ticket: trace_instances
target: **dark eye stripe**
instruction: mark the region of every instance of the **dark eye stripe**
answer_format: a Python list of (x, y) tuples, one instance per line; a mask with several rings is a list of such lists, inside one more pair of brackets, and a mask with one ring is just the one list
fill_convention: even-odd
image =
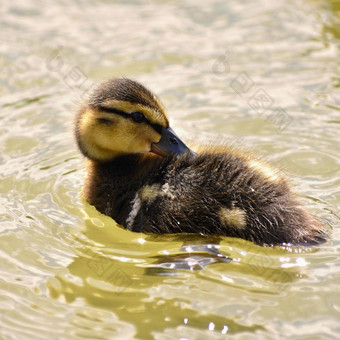
[(163, 127), (159, 124), (153, 124), (148, 122), (151, 127), (158, 133), (161, 135), (162, 133)]
[(128, 114), (125, 112), (117, 109), (111, 108), (100, 106), (97, 108), (101, 111), (105, 111), (104, 112), (117, 114), (127, 118), (130, 118), (130, 114)]
[[(132, 115), (120, 110), (113, 108), (111, 108), (100, 106), (99, 105), (98, 110), (99, 110), (110, 113), (117, 114), (126, 118), (132, 119), (133, 118)], [(144, 115), (145, 119), (144, 122), (153, 128), (157, 133), (162, 134), (162, 129), (163, 129), (162, 125), (155, 123), (151, 123), (150, 120), (149, 122), (145, 116)]]
[(99, 118), (97, 119), (101, 124), (108, 125), (112, 125), (113, 123), (113, 121), (109, 119), (103, 118)]

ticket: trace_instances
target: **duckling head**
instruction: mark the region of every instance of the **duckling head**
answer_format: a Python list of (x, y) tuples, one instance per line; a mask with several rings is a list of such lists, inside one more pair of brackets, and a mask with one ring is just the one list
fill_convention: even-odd
[(140, 83), (126, 78), (118, 78), (103, 82), (91, 94), (88, 101), (79, 111), (76, 118), (75, 133), (78, 145), (83, 154), (90, 159), (101, 162), (106, 162), (123, 155), (152, 152), (161, 156), (172, 154), (180, 154), (191, 151), (176, 135), (169, 126), (169, 121), (165, 109), (157, 97)]

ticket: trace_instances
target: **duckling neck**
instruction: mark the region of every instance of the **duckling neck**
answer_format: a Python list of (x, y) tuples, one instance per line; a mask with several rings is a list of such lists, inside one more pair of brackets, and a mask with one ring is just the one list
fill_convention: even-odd
[(86, 180), (83, 193), (84, 197), (90, 204), (95, 206), (101, 213), (108, 215), (114, 218), (117, 222), (121, 224), (125, 221), (125, 217), (130, 207), (126, 203), (132, 201), (135, 195), (137, 190), (145, 184), (148, 178), (154, 178), (153, 172), (158, 173), (162, 163), (167, 163), (164, 159), (152, 154), (136, 154), (132, 155), (120, 156), (109, 162), (103, 163), (91, 160), (89, 162)]

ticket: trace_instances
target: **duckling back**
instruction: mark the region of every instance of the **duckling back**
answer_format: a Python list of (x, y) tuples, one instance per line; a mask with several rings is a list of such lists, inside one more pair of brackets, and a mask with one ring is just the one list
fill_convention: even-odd
[(112, 217), (120, 224), (133, 231), (151, 233), (192, 233), (211, 234), (244, 238), (260, 245), (272, 245), (284, 243), (307, 245), (319, 244), (327, 239), (327, 233), (323, 225), (304, 210), (294, 196), (287, 181), (281, 176), (262, 162), (245, 156), (229, 148), (221, 149), (217, 152), (205, 151), (192, 158), (187, 154), (175, 157), (171, 156), (164, 159), (148, 155), (127, 155), (105, 164), (91, 162), (89, 169), (89, 175), (85, 186), (84, 197), (102, 213)]

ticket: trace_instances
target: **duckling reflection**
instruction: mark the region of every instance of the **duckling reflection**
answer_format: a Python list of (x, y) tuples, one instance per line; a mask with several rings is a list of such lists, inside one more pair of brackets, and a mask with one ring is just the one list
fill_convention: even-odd
[(84, 198), (102, 213), (113, 218), (116, 222), (132, 231), (150, 233), (195, 233), (243, 238), (259, 245), (276, 245), (280, 244), (315, 245), (324, 242), (327, 238), (326, 228), (302, 207), (292, 192), (287, 180), (277, 171), (262, 161), (244, 152), (225, 146), (204, 148), (191, 151), (171, 129), (166, 111), (157, 97), (142, 85), (132, 80), (123, 78), (109, 80), (99, 85), (91, 95), (89, 101), (83, 105), (76, 116), (75, 133), (79, 148), (89, 162), (84, 191)]
[(229, 263), (233, 260), (226, 255), (221, 254), (219, 251), (220, 246), (216, 244), (191, 244), (183, 246), (178, 250), (184, 254), (169, 255), (165, 255), (153, 257), (156, 261), (149, 265), (146, 270), (146, 275), (160, 275), (177, 276), (179, 275), (178, 270), (201, 270), (208, 265), (216, 263)]
[[(203, 237), (192, 238), (188, 235), (150, 235), (132, 233), (119, 227), (111, 218), (100, 214), (92, 207), (84, 205), (88, 215), (85, 219), (85, 230), (78, 235), (73, 234), (71, 229), (64, 241), (70, 242), (73, 235), (73, 247), (77, 253), (71, 263), (49, 282), (48, 286), (52, 297), (56, 299), (64, 299), (68, 303), (80, 304), (78, 300), (83, 300), (85, 305), (107, 310), (115, 314), (118, 324), (132, 324), (136, 331), (135, 338), (152, 339), (155, 332), (163, 332), (168, 328), (181, 326), (193, 327), (203, 331), (208, 329), (208, 325), (213, 322), (215, 326), (214, 335), (218, 336), (227, 326), (229, 334), (234, 334), (266, 329), (262, 324), (245, 324), (232, 317), (228, 318), (214, 311), (234, 303), (231, 296), (242, 291), (246, 294), (275, 294), (279, 274), (287, 270), (280, 268), (269, 268), (272, 272), (269, 278), (264, 277), (263, 272), (254, 271), (249, 278), (249, 266), (246, 260), (228, 262), (228, 257), (220, 257), (227, 252), (209, 238)], [(168, 248), (173, 256), (196, 253), (203, 257), (213, 256), (222, 260), (200, 270), (181, 269), (175, 268), (169, 271), (173, 273), (178, 272), (180, 276), (162, 275), (161, 271), (149, 272), (149, 265), (156, 264), (154, 255), (159, 253)], [(258, 247), (244, 240), (239, 248), (235, 246), (234, 253), (230, 258), (237, 257), (246, 246), (251, 251), (268, 251), (277, 255), (278, 249)], [(226, 275), (238, 277), (240, 275), (256, 282), (264, 281), (268, 284), (260, 289), (258, 284), (246, 285), (235, 281), (234, 283), (223, 281), (222, 277)], [(231, 298), (216, 301), (214, 290), (216, 284), (228, 294)], [(297, 271), (293, 268), (288, 280), (283, 281), (287, 285), (298, 279), (296, 275)], [(193, 284), (200, 288), (203, 296), (197, 296), (196, 290), (190, 293)], [(209, 271), (206, 275), (204, 271), (215, 266), (223, 266), (223, 270)], [(201, 311), (206, 303), (214, 309)], [(163, 262), (170, 261), (165, 254)], [(249, 300), (245, 299), (244, 304), (248, 306)], [(163, 256), (158, 256), (158, 265)], [(142, 238), (146, 242), (137, 242)], [(209, 296), (214, 300), (213, 304)]]

